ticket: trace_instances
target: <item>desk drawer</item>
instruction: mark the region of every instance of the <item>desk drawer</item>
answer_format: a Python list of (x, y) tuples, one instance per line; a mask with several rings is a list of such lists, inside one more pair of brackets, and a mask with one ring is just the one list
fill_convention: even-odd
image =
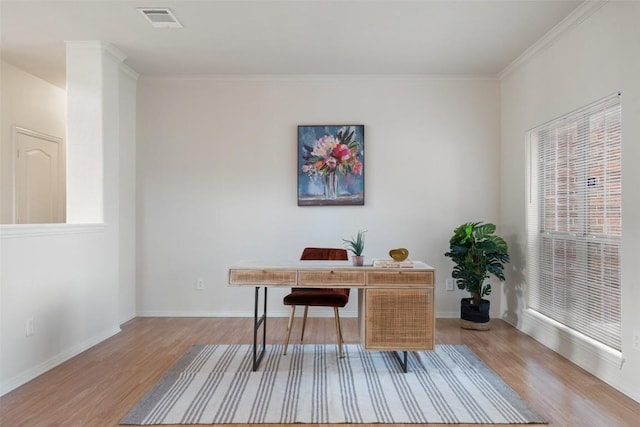
[(434, 281), (434, 275), (433, 271), (386, 271), (382, 272), (376, 271), (367, 273), (367, 285), (402, 285), (406, 286), (417, 285), (433, 285)]
[(308, 270), (304, 271), (299, 271), (298, 285), (301, 286), (337, 285), (352, 286), (363, 286), (365, 282), (365, 278), (364, 271), (342, 271), (338, 270), (322, 271), (317, 271)]
[(250, 270), (234, 269), (229, 271), (229, 282), (231, 285), (250, 284), (295, 285), (297, 273), (295, 270)]

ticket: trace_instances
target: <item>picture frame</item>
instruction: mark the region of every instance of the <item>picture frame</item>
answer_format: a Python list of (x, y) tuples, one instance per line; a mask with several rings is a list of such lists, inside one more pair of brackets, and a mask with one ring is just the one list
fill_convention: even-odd
[(298, 150), (297, 168), (298, 206), (364, 205), (365, 162), (364, 153), (364, 125), (299, 125), (298, 130), (297, 144)]

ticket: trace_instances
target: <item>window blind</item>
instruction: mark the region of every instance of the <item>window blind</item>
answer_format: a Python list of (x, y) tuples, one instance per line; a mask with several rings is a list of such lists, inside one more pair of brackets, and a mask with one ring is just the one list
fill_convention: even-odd
[(530, 131), (529, 196), (528, 216), (529, 238), (529, 285), (527, 289), (527, 303), (530, 308), (616, 350), (621, 350), (621, 247), (622, 229), (621, 110), (620, 95), (616, 94)]

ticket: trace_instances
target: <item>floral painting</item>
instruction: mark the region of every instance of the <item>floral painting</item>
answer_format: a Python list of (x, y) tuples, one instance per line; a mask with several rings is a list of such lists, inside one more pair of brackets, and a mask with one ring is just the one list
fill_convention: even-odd
[(298, 126), (298, 206), (325, 205), (364, 205), (364, 125), (323, 125), (321, 126)]

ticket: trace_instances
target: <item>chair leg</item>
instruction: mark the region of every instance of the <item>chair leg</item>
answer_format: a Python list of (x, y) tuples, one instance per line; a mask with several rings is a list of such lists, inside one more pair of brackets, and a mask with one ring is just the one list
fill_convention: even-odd
[(292, 305), (291, 307), (289, 319), (288, 321), (287, 332), (286, 340), (284, 348), (284, 353), (282, 354), (286, 355), (291, 333), (292, 325), (295, 312), (295, 305)]
[(303, 321), (302, 327), (301, 338), (300, 340), (303, 341), (304, 334), (307, 318), (308, 310), (309, 306), (305, 306)]
[(339, 358), (343, 358), (343, 351), (342, 346), (343, 340), (341, 330), (338, 307), (334, 307), (334, 311), (336, 326), (336, 333), (337, 337), (339, 354)]

